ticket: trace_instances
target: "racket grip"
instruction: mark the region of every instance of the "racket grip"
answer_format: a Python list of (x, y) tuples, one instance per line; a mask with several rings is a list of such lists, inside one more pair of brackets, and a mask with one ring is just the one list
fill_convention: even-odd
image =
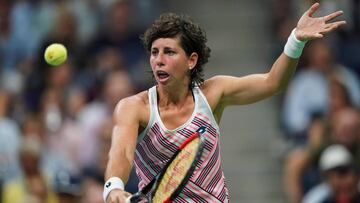
[(126, 203), (136, 203), (141, 202), (139, 201), (143, 199), (143, 195), (139, 194), (135, 194), (133, 195), (132, 195), (128, 197), (127, 198), (125, 202)]

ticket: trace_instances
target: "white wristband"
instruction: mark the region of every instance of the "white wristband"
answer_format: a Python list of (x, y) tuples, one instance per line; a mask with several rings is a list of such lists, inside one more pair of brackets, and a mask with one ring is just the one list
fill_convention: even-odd
[(116, 177), (111, 177), (106, 181), (104, 185), (103, 198), (104, 202), (106, 203), (107, 198), (110, 192), (115, 189), (119, 189), (124, 190), (124, 184), (122, 180), (120, 178)]
[(295, 29), (293, 29), (289, 37), (288, 38), (287, 42), (285, 45), (284, 49), (284, 53), (291, 58), (297, 59), (301, 56), (302, 52), (303, 49), (306, 43), (306, 41), (301, 41), (296, 38), (295, 33)]

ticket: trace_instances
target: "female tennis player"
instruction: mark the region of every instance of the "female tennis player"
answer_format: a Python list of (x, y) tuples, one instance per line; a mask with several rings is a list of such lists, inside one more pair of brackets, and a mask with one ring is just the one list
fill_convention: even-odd
[(162, 169), (176, 150), (189, 135), (198, 130), (199, 126), (207, 126), (206, 132), (202, 134), (206, 139), (204, 152), (194, 172), (179, 196), (175, 198), (172, 202), (229, 202), (229, 195), (221, 165), (221, 159), (219, 151), (219, 123), (225, 107), (232, 105), (240, 105), (252, 103), (266, 98), (279, 92), (286, 87), (294, 72), (306, 41), (319, 38), (345, 24), (345, 21), (330, 21), (343, 14), (341, 10), (322, 17), (312, 17), (318, 9), (320, 4), (316, 3), (300, 18), (296, 27), (290, 35), (282, 53), (272, 66), (269, 72), (262, 74), (255, 74), (243, 77), (223, 76), (216, 76), (206, 80), (203, 79), (203, 66), (208, 60), (211, 51), (206, 44), (206, 38), (202, 29), (188, 18), (172, 14), (164, 14), (144, 33), (143, 41), (150, 54), (150, 62), (153, 74), (157, 84), (148, 90), (121, 100), (114, 110), (114, 124), (111, 147), (105, 177), (106, 181), (103, 196), (106, 203), (123, 203), (130, 194), (124, 190), (124, 185), (127, 181), (131, 169), (134, 164), (139, 180), (139, 190), (147, 185)]

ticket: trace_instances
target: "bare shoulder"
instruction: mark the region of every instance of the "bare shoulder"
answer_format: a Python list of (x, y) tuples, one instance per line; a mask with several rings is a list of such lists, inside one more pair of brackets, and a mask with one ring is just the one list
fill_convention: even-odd
[(118, 103), (116, 107), (117, 108), (123, 109), (124, 108), (138, 108), (142, 106), (147, 103), (148, 103), (147, 95), (146, 91), (144, 91), (137, 94), (121, 99)]
[(222, 84), (227, 81), (227, 77), (229, 77), (230, 76), (218, 75), (216, 76), (214, 76), (206, 80), (205, 81), (201, 88), (205, 95), (210, 94), (221, 94), (222, 90)]
[(213, 111), (216, 107), (217, 107), (222, 96), (223, 92), (222, 87), (221, 89), (221, 84), (224, 79), (224, 76), (214, 76), (204, 81), (204, 83), (201, 87), (201, 89), (207, 100)]
[[(143, 91), (139, 93), (122, 99), (121, 99), (116, 106), (114, 112), (114, 118), (116, 121), (118, 117), (122, 117), (123, 118), (125, 117), (129, 119), (138, 121), (141, 125), (145, 122), (146, 124), (149, 117), (149, 106), (148, 95), (147, 91)], [(125, 115), (127, 116), (122, 116)]]

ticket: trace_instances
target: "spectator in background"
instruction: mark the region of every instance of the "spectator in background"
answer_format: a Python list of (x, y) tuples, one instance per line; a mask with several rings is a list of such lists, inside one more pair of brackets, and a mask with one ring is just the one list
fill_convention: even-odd
[(320, 145), (324, 140), (329, 139), (325, 136), (329, 130), (331, 121), (333, 120), (336, 113), (348, 108), (353, 108), (354, 106), (351, 101), (348, 90), (342, 81), (336, 77), (332, 77), (329, 82), (329, 99), (330, 97), (329, 106), (329, 111), (327, 115), (319, 115), (315, 116), (309, 128), (308, 133), (308, 147), (315, 148)]
[(20, 58), (17, 58), (19, 53), (23, 50), (16, 51), (16, 49), (19, 44), (14, 37), (11, 24), (12, 24), (11, 13), (13, 8), (14, 2), (11, 0), (0, 0), (0, 83), (1, 89), (5, 89), (11, 92), (17, 94), (21, 91), (22, 85), (22, 78), (19, 71), (16, 68), (16, 62), (20, 61)]
[(84, 171), (83, 186), (83, 194), (79, 203), (103, 203), (101, 192), (102, 192), (104, 182), (103, 179), (103, 173), (93, 168), (88, 168)]
[(137, 30), (138, 28), (133, 26), (135, 21), (133, 2), (131, 1), (125, 0), (123, 1), (115, 1), (109, 8), (104, 25), (104, 26), (98, 36), (90, 43), (88, 56), (91, 58), (95, 58), (94, 56), (105, 49), (114, 48), (118, 53), (123, 55), (123, 70), (127, 71), (133, 80), (136, 81), (135, 88), (138, 89), (148, 85), (148, 80), (144, 81), (145, 77), (141, 77), (147, 69), (145, 61), (146, 61), (146, 53), (140, 40), (139, 36), (142, 30)]
[(70, 89), (73, 75), (73, 65), (68, 61), (57, 68), (48, 69), (48, 74), (46, 78), (46, 88), (43, 92), (40, 99), (41, 99), (39, 106), (41, 107), (41, 112), (44, 119), (45, 125), (47, 132), (51, 135), (59, 131), (63, 121), (64, 113), (65, 99)]
[(86, 45), (95, 35), (99, 25), (102, 20), (102, 11), (104, 11), (100, 8), (102, 0), (79, 0), (75, 1), (67, 1), (68, 6), (76, 18), (78, 32), (77, 33), (77, 40), (81, 46)]
[(305, 203), (356, 203), (360, 202), (359, 179), (358, 168), (356, 168), (353, 158), (350, 152), (342, 145), (332, 145), (325, 149), (321, 156), (320, 161), (320, 168), (324, 178), (323, 182), (309, 191), (305, 196), (302, 202)]
[[(46, 155), (45, 153), (43, 164), (45, 168), (49, 173), (51, 177), (55, 177), (58, 171), (66, 171), (71, 175), (79, 176), (82, 169), (82, 165), (80, 151), (84, 150), (83, 145), (85, 137), (78, 116), (73, 114), (79, 113), (83, 107), (85, 98), (81, 94), (75, 95), (76, 91), (71, 92), (71, 89), (67, 89), (67, 94), (63, 93), (66, 92), (59, 86), (56, 85), (48, 88), (44, 93), (41, 105), (42, 109), (40, 114), (41, 118), (42, 129), (44, 136), (44, 142), (46, 145)], [(59, 80), (56, 84), (62, 84)], [(58, 76), (62, 78), (59, 73)]]
[(335, 62), (329, 46), (324, 40), (319, 40), (311, 43), (307, 50), (308, 66), (296, 74), (293, 81), (291, 82), (284, 98), (283, 111), (283, 122), (287, 133), (291, 141), (295, 142), (295, 145), (301, 145), (307, 142), (307, 134), (314, 114), (321, 114), (325, 115), (329, 113), (329, 103), (330, 99), (329, 94), (329, 88), (328, 84), (332, 77), (338, 77), (344, 84), (348, 90), (351, 103), (358, 107), (360, 106), (360, 84), (359, 80), (353, 72), (345, 67)]
[(20, 130), (19, 126), (14, 119), (9, 116), (10, 110), (12, 108), (11, 104), (13, 100), (10, 94), (5, 91), (0, 89), (0, 182), (7, 181), (15, 177), (19, 174), (19, 169), (17, 157), (18, 157), (18, 150), (20, 142)]
[(96, 100), (94, 100), (86, 105), (82, 110), (79, 115), (79, 119), (81, 124), (82, 129), (84, 129), (84, 138), (85, 142), (83, 145), (81, 158), (83, 166), (89, 166), (97, 164), (97, 160), (93, 158), (96, 157), (99, 152), (99, 146), (98, 144), (99, 140), (98, 136), (102, 125), (112, 114), (113, 109), (119, 100), (132, 94), (134, 90), (133, 84), (127, 72), (123, 71), (112, 71), (107, 73), (103, 84), (100, 91), (98, 91), (102, 94), (98, 96)]
[(124, 62), (124, 55), (117, 50), (118, 49), (111, 47), (107, 47), (109, 48), (105, 48), (97, 53), (92, 60), (93, 62), (89, 70), (87, 77), (86, 86), (88, 90), (90, 99), (98, 98), (101, 97), (101, 93), (103, 84), (105, 83), (106, 77), (114, 71), (125, 71)]
[[(41, 92), (41, 97), (39, 98), (30, 93), (28, 98), (31, 102), (31, 99), (35, 99), (34, 103), (36, 108), (32, 110), (39, 111), (42, 115), (44, 119), (46, 130), (50, 133), (54, 133), (58, 131), (62, 123), (63, 116), (64, 112), (64, 103), (67, 96), (73, 84), (73, 79), (74, 75), (73, 68), (74, 70), (73, 64), (70, 60), (56, 68), (52, 68), (48, 67), (47, 72), (47, 76), (45, 79), (45, 84), (44, 88)], [(30, 106), (30, 104), (27, 105)]]
[(5, 185), (4, 190), (3, 203), (23, 203), (25, 202), (30, 203), (57, 203), (57, 199), (55, 194), (49, 186), (46, 176), (40, 168), (40, 164), (42, 152), (42, 145), (40, 141), (35, 137), (29, 136), (25, 136), (23, 140), (19, 149), (19, 158), (22, 169), (23, 174), (18, 178), (12, 181)]
[(45, 131), (50, 135), (52, 135), (58, 132), (59, 131), (62, 124), (63, 117), (64, 101), (63, 95), (61, 91), (57, 91), (57, 89), (55, 88), (49, 88), (44, 91), (44, 92), (42, 96), (41, 111), (41, 115), (43, 119)]
[(38, 114), (27, 114), (22, 123), (22, 127), (21, 130), (23, 139), (30, 137), (29, 139), (33, 139), (40, 143), (41, 147), (40, 162), (39, 161), (41, 171), (43, 172), (52, 180), (54, 176), (53, 172), (54, 174), (55, 169), (59, 167), (57, 164), (58, 164), (58, 160), (54, 159), (52, 155), (49, 150), (49, 146), (47, 144), (48, 135), (46, 131), (44, 121), (42, 116)]
[(7, 60), (8, 60), (12, 57), (8, 54), (13, 54), (10, 52), (12, 45), (11, 41), (12, 43), (11, 37), (12, 39), (11, 30), (11, 12), (14, 4), (12, 0), (1, 0), (0, 3), (0, 62), (1, 60), (0, 67), (0, 76), (3, 69), (3, 68), (9, 66), (5, 64), (7, 64)]
[(321, 131), (325, 134), (318, 137), (322, 138), (314, 145), (308, 145), (304, 148), (298, 148), (290, 153), (285, 164), (285, 170), (284, 178), (287, 195), (291, 203), (296, 203), (300, 202), (304, 194), (311, 188), (318, 183), (320, 178), (319, 173), (318, 163), (320, 155), (326, 147), (332, 144), (340, 144), (345, 146), (351, 153), (358, 168), (360, 165), (360, 114), (357, 109), (351, 108), (346, 108), (340, 110), (333, 115), (330, 123), (329, 130)]
[(48, 34), (54, 21), (53, 1), (33, 0), (31, 1), (16, 1), (12, 10), (10, 18), (11, 35), (10, 42), (13, 45), (7, 51), (8, 53), (6, 58), (6, 62), (3, 68), (14, 71), (18, 69), (19, 63), (28, 63), (28, 61), (33, 61), (36, 54), (39, 51), (40, 45), (45, 36)]
[(85, 135), (80, 122), (79, 115), (86, 103), (86, 94), (82, 89), (78, 88), (71, 88), (65, 98), (64, 96), (65, 101), (61, 111), (59, 117), (59, 125), (57, 130), (51, 134), (48, 138), (48, 144), (50, 147), (51, 151), (58, 159), (62, 160), (62, 164), (71, 176), (81, 176), (82, 167), (83, 167), (81, 160), (81, 151), (84, 150), (82, 146), (86, 142), (84, 139)]
[(74, 176), (64, 170), (61, 170), (57, 172), (55, 179), (55, 192), (58, 198), (58, 203), (79, 203), (81, 198), (82, 192), (82, 179), (78, 176)]

